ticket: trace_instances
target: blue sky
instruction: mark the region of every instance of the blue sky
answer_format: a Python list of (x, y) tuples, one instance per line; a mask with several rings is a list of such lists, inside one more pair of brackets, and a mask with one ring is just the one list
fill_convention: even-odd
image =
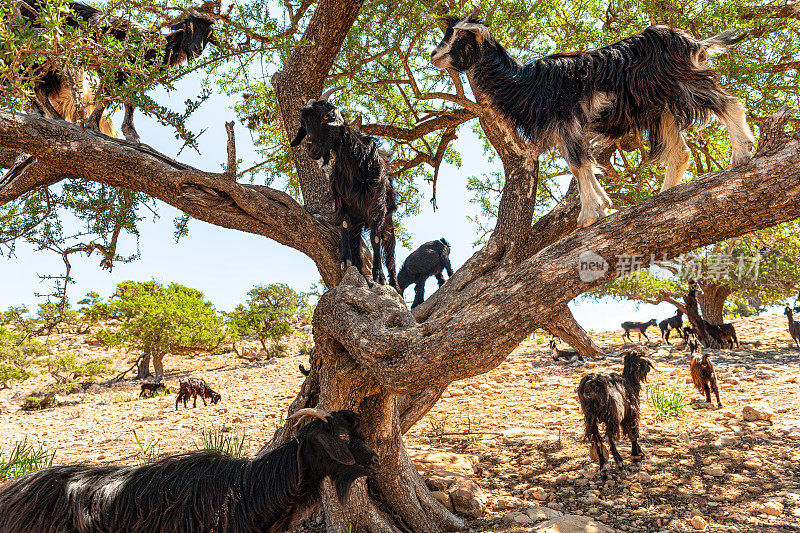
[[(129, 264), (116, 264), (112, 273), (99, 268), (99, 256), (71, 258), (75, 282), (70, 288), (71, 300), (75, 302), (92, 289), (107, 298), (119, 281), (155, 279), (162, 282), (177, 282), (203, 291), (218, 309), (228, 310), (244, 300), (247, 292), (253, 285), (283, 282), (305, 291), (320, 278), (312, 261), (300, 253), (262, 237), (218, 227), (198, 221), (191, 221), (189, 235), (176, 244), (173, 237), (173, 220), (180, 212), (165, 204), (160, 204), (158, 220), (150, 218), (140, 224), (140, 241), (141, 259)], [(476, 213), (476, 206), (470, 203), (466, 185), (468, 176), (503, 170), (499, 164), (486, 162), (482, 144), (468, 126), (462, 128), (456, 146), (462, 156), (462, 168), (444, 164), (440, 172), (437, 188), (438, 211), (433, 212), (430, 202), (430, 186), (426, 182), (420, 186), (425, 198), (421, 201), (422, 213), (404, 221), (413, 238), (414, 246), (445, 236), (452, 246), (451, 261), (456, 270), (474, 251), (472, 243), (476, 238), (476, 226), (466, 218)], [(14, 258), (0, 257), (0, 309), (22, 304), (34, 309), (38, 301), (34, 292), (50, 292), (51, 281), (40, 281), (39, 275), (62, 273), (63, 267), (60, 258), (50, 253), (38, 253), (22, 245)], [(186, 148), (177, 159), (207, 171), (219, 171), (226, 158), (226, 138), (224, 122), (233, 118), (232, 99), (216, 94), (188, 120), (190, 129), (195, 132), (208, 128), (199, 139), (201, 156)], [(605, 300), (601, 302), (575, 301), (571, 305), (578, 320), (585, 328), (597, 331), (617, 328), (623, 320), (662, 319), (675, 313), (672, 306), (663, 303), (656, 309), (651, 305)], [(167, 155), (175, 156), (181, 145), (170, 130), (137, 112), (135, 122), (142, 140)], [(152, 92), (156, 99), (179, 110), (185, 94), (198, 94), (201, 76), (193, 76), (181, 82), (181, 91), (169, 94), (162, 91)], [(245, 160), (244, 168), (258, 161), (247, 129), (236, 122), (237, 154)], [(128, 238), (120, 242), (119, 253), (126, 254), (135, 250), (135, 240)], [(399, 266), (410, 252), (398, 244), (397, 261)], [(430, 295), (436, 288), (435, 278), (430, 278), (425, 295)], [(409, 302), (414, 296), (410, 287), (405, 294)], [(119, 129), (121, 117), (117, 114), (113, 119)]]

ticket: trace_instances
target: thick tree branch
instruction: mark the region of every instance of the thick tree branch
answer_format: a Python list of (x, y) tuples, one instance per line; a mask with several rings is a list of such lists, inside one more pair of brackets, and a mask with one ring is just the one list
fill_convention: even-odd
[[(711, 173), (663, 192), (610, 216), (591, 227), (575, 231), (515, 266), (503, 266), (490, 271), (457, 307), (445, 306), (446, 312), (437, 312), (418, 325), (396, 296), (379, 287), (369, 288), (363, 278), (348, 273), (341, 284), (322, 297), (317, 307), (314, 323), (344, 347), (345, 351), (370, 371), (382, 386), (401, 394), (417, 392), (483, 373), (500, 364), (511, 350), (536, 327), (545, 325), (554, 309), (562, 308), (575, 297), (614, 279), (616, 257), (639, 256), (646, 267), (651, 256), (671, 258), (706, 245), (771, 226), (800, 217), (800, 141), (791, 138), (777, 151), (756, 158), (740, 168)], [(595, 280), (584, 282), (578, 274), (579, 254), (589, 250), (606, 259), (610, 268)]]
[(332, 226), (309, 213), (286, 193), (264, 186), (238, 184), (225, 173), (205, 172), (172, 160), (148, 147), (97, 135), (68, 123), (0, 110), (0, 146), (8, 150), (24, 151), (33, 155), (37, 160), (23, 172), (0, 187), (0, 204), (11, 201), (38, 187), (51, 184), (62, 179), (85, 179), (141, 192), (170, 204), (195, 218), (220, 226), (262, 235), (303, 252), (314, 260), (325, 282), (332, 285), (342, 277), (337, 261), (338, 237)]

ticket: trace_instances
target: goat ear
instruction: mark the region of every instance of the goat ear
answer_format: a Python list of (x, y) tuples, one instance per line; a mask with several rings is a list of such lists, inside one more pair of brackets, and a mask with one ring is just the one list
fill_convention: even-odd
[(352, 454), (343, 441), (327, 431), (317, 434), (316, 439), (322, 446), (328, 454), (330, 458), (339, 463), (346, 465), (351, 465), (355, 464), (355, 460)]
[(462, 30), (471, 32), (475, 35), (479, 42), (490, 37), (490, 33), (488, 29), (485, 25), (481, 24), (465, 22), (462, 22), (455, 25), (454, 29)]
[(290, 147), (295, 147), (300, 144), (302, 140), (306, 135), (306, 131), (304, 127), (300, 126), (295, 137), (290, 143)]

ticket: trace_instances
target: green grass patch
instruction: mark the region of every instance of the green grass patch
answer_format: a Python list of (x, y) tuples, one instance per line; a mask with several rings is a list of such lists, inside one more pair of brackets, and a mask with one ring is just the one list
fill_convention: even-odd
[(161, 439), (151, 438), (146, 442), (142, 439), (139, 438), (135, 430), (132, 431), (134, 436), (133, 443), (137, 447), (138, 455), (138, 461), (140, 465), (145, 465), (153, 463), (158, 459), (158, 446)]
[(40, 398), (33, 396), (27, 397), (23, 402), (21, 408), (26, 411), (31, 410), (37, 410), (55, 407), (59, 405), (58, 401), (55, 396), (55, 392), (52, 392)]
[(244, 454), (244, 444), (247, 437), (243, 434), (241, 437), (230, 433), (229, 428), (225, 427), (219, 429), (202, 430), (201, 434), (201, 442), (195, 446), (199, 450), (207, 450), (216, 451), (234, 458), (242, 458)]
[(28, 443), (27, 440), (16, 442), (7, 460), (0, 453), (0, 481), (4, 481), (35, 471), (52, 466), (55, 454), (55, 450), (51, 452), (46, 450), (43, 446), (38, 446)]
[(666, 418), (679, 418), (684, 415), (688, 403), (686, 393), (682, 390), (678, 390), (677, 382), (670, 387), (664, 386), (660, 384), (648, 388), (647, 393), (651, 405), (656, 413), (656, 420)]

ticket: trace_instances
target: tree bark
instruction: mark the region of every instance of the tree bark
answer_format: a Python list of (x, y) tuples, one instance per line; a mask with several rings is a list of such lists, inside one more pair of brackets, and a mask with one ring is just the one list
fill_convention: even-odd
[(727, 285), (708, 281), (704, 282), (700, 282), (699, 285), (702, 291), (698, 296), (698, 302), (704, 319), (711, 324), (722, 324), (724, 319), (724, 305), (727, 299), (734, 291), (732, 288)]
[(137, 375), (136, 379), (145, 379), (151, 375), (150, 370), (150, 354), (146, 352), (141, 357), (139, 360), (137, 370)]
[(164, 371), (163, 366), (163, 362), (164, 354), (154, 354), (152, 360), (153, 358), (153, 366), (155, 374), (155, 381), (160, 383), (163, 379)]

